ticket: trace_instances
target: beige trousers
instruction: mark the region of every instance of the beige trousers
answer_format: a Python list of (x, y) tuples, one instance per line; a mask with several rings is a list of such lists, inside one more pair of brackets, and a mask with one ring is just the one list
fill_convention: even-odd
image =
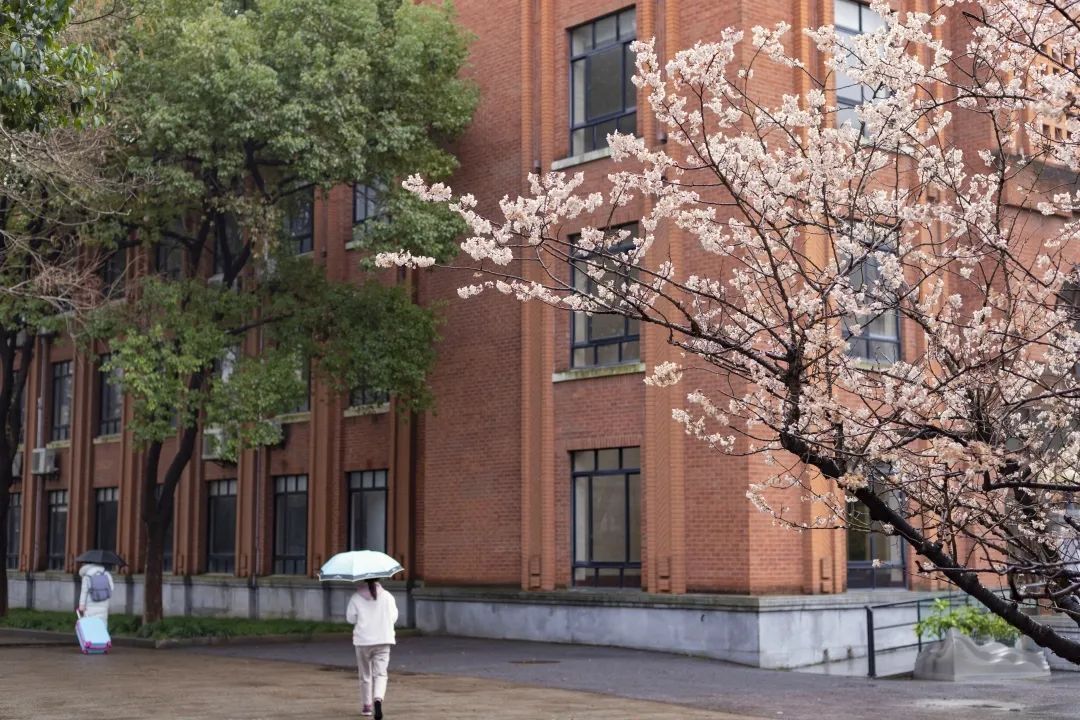
[(361, 702), (363, 706), (371, 706), (374, 699), (384, 700), (388, 679), (387, 672), (391, 646), (387, 644), (367, 646), (355, 646), (360, 686)]

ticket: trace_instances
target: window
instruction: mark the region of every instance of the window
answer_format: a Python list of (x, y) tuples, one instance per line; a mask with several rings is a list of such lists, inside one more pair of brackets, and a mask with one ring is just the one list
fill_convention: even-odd
[(223, 275), (227, 269), (234, 265), (243, 248), (243, 238), (234, 216), (227, 214), (220, 218), (219, 227), (215, 228), (216, 236), (213, 263), (213, 275)]
[(297, 371), (298, 378), (304, 387), (303, 396), (301, 400), (290, 410), (290, 413), (305, 413), (310, 411), (311, 407), (311, 373), (310, 360), (305, 359), (301, 364)]
[(17, 569), (20, 548), (21, 526), (21, 493), (10, 493), (9, 498), (9, 506), (7, 512), (7, 534), (6, 569)]
[(364, 385), (351, 391), (349, 398), (350, 406), (357, 407), (386, 405), (389, 401), (389, 392)]
[[(852, 589), (896, 588), (905, 586), (904, 540), (898, 535), (887, 535), (881, 531), (881, 524), (870, 520), (868, 511), (862, 503), (855, 502), (847, 504), (847, 551), (848, 587)], [(871, 480), (871, 489), (894, 509), (901, 506), (896, 492), (881, 492), (880, 484)]]
[(275, 514), (273, 570), (274, 574), (306, 574), (307, 526), (307, 476), (303, 475), (275, 476), (275, 489), (274, 506)]
[(51, 570), (63, 570), (65, 564), (66, 536), (68, 509), (68, 491), (49, 491), (47, 499), (47, 506), (46, 569)]
[(180, 240), (167, 236), (162, 236), (154, 248), (154, 260), (155, 272), (166, 279), (177, 280), (182, 277), (184, 265), (184, 248)]
[(73, 361), (63, 361), (52, 364), (52, 410), (50, 440), (57, 441), (70, 439), (71, 421), (71, 412), (73, 381)]
[(576, 156), (607, 146), (607, 135), (617, 130), (625, 134), (636, 133), (636, 89), (631, 81), (634, 71), (634, 58), (629, 45), (635, 39), (636, 29), (635, 8), (630, 8), (577, 27), (570, 31), (571, 101), (571, 155)]
[(641, 494), (640, 449), (635, 447), (572, 452), (573, 581), (575, 585), (598, 586), (640, 587), (641, 573)]
[[(882, 18), (867, 5), (851, 0), (835, 0), (835, 28), (840, 42), (847, 48), (851, 47), (851, 39), (858, 35), (875, 31), (882, 26)], [(837, 103), (837, 126), (849, 123), (855, 125), (859, 123), (856, 108), (877, 97), (881, 97), (880, 93), (875, 96), (875, 89), (863, 84), (857, 83), (848, 75), (839, 69), (836, 73)], [(847, 58), (847, 62), (858, 62), (849, 54)]]
[(97, 549), (107, 550), (115, 552), (117, 543), (118, 499), (118, 488), (100, 488), (95, 491), (95, 527), (94, 546)]
[[(849, 344), (849, 355), (877, 363), (895, 363), (900, 357), (899, 312), (896, 307), (889, 307), (883, 312), (873, 317), (848, 316), (844, 322), (844, 335)], [(895, 246), (891, 233), (884, 240), (880, 233), (871, 231), (869, 238), (863, 240), (867, 252), (855, 262), (841, 257), (840, 262), (847, 266), (845, 270), (853, 290), (882, 293), (886, 292), (880, 284), (881, 272), (875, 252), (890, 252)], [(852, 329), (858, 327), (858, 335), (853, 334)]]
[(348, 473), (349, 505), (349, 547), (353, 550), (369, 549), (386, 552), (387, 475), (387, 470), (372, 470)]
[(283, 198), (282, 202), (283, 216), (283, 232), (295, 255), (313, 252), (314, 186), (310, 185), (295, 191)]
[[(640, 357), (639, 333), (640, 320), (611, 313), (588, 313), (576, 310), (571, 317), (571, 366), (575, 368), (612, 365), (637, 361)], [(572, 281), (575, 291), (590, 297), (597, 297), (597, 282), (586, 273), (594, 264), (610, 268), (614, 273), (615, 263), (610, 258), (582, 253), (572, 263)], [(627, 251), (631, 245), (624, 244), (608, 250), (607, 254)], [(637, 224), (614, 229), (616, 230), (629, 229), (632, 235), (636, 234)]]
[(353, 187), (353, 220), (354, 230), (361, 232), (375, 223), (384, 223), (388, 221), (388, 217), (385, 211), (383, 197), (386, 191), (385, 186), (381, 183), (369, 184), (356, 183)]
[(207, 554), (207, 572), (232, 574), (235, 570), (236, 513), (237, 491), (237, 480), (210, 481), (208, 489)]
[(118, 372), (114, 370), (105, 370), (103, 366), (109, 361), (111, 355), (104, 355), (101, 359), (98, 371), (98, 395), (99, 399), (98, 414), (98, 435), (114, 435), (120, 433), (123, 403), (122, 389), (118, 379)]
[(126, 265), (126, 249), (119, 248), (109, 252), (102, 259), (98, 271), (102, 287), (102, 294), (108, 298), (116, 298), (122, 296), (124, 292)]

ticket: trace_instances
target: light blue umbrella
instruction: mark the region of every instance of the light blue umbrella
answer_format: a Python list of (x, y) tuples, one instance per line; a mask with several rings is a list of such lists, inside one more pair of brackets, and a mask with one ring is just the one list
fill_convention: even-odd
[(372, 579), (388, 578), (403, 570), (402, 566), (392, 557), (382, 552), (365, 550), (338, 553), (330, 558), (319, 570), (319, 581), (336, 580), (354, 582)]

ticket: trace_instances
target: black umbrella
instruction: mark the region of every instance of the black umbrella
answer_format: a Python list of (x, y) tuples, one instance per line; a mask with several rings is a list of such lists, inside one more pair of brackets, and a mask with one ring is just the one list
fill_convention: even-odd
[(127, 565), (121, 557), (111, 550), (91, 549), (76, 557), (75, 561), (81, 563), (92, 563), (104, 565), (120, 566)]

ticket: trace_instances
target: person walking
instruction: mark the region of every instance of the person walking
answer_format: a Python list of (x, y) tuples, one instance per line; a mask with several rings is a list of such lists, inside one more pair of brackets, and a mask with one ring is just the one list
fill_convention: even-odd
[(387, 672), (391, 646), (396, 644), (395, 627), (398, 611), (394, 597), (374, 580), (367, 580), (365, 584), (358, 587), (347, 606), (346, 620), (353, 625), (353, 642), (357, 660), (361, 697), (361, 716), (373, 716), (377, 720), (383, 717), (382, 707), (388, 682)]
[(112, 576), (104, 566), (96, 563), (86, 563), (80, 568), (81, 588), (78, 609), (80, 615), (86, 617), (99, 617), (108, 627), (108, 621), (110, 602), (114, 589), (114, 582)]

